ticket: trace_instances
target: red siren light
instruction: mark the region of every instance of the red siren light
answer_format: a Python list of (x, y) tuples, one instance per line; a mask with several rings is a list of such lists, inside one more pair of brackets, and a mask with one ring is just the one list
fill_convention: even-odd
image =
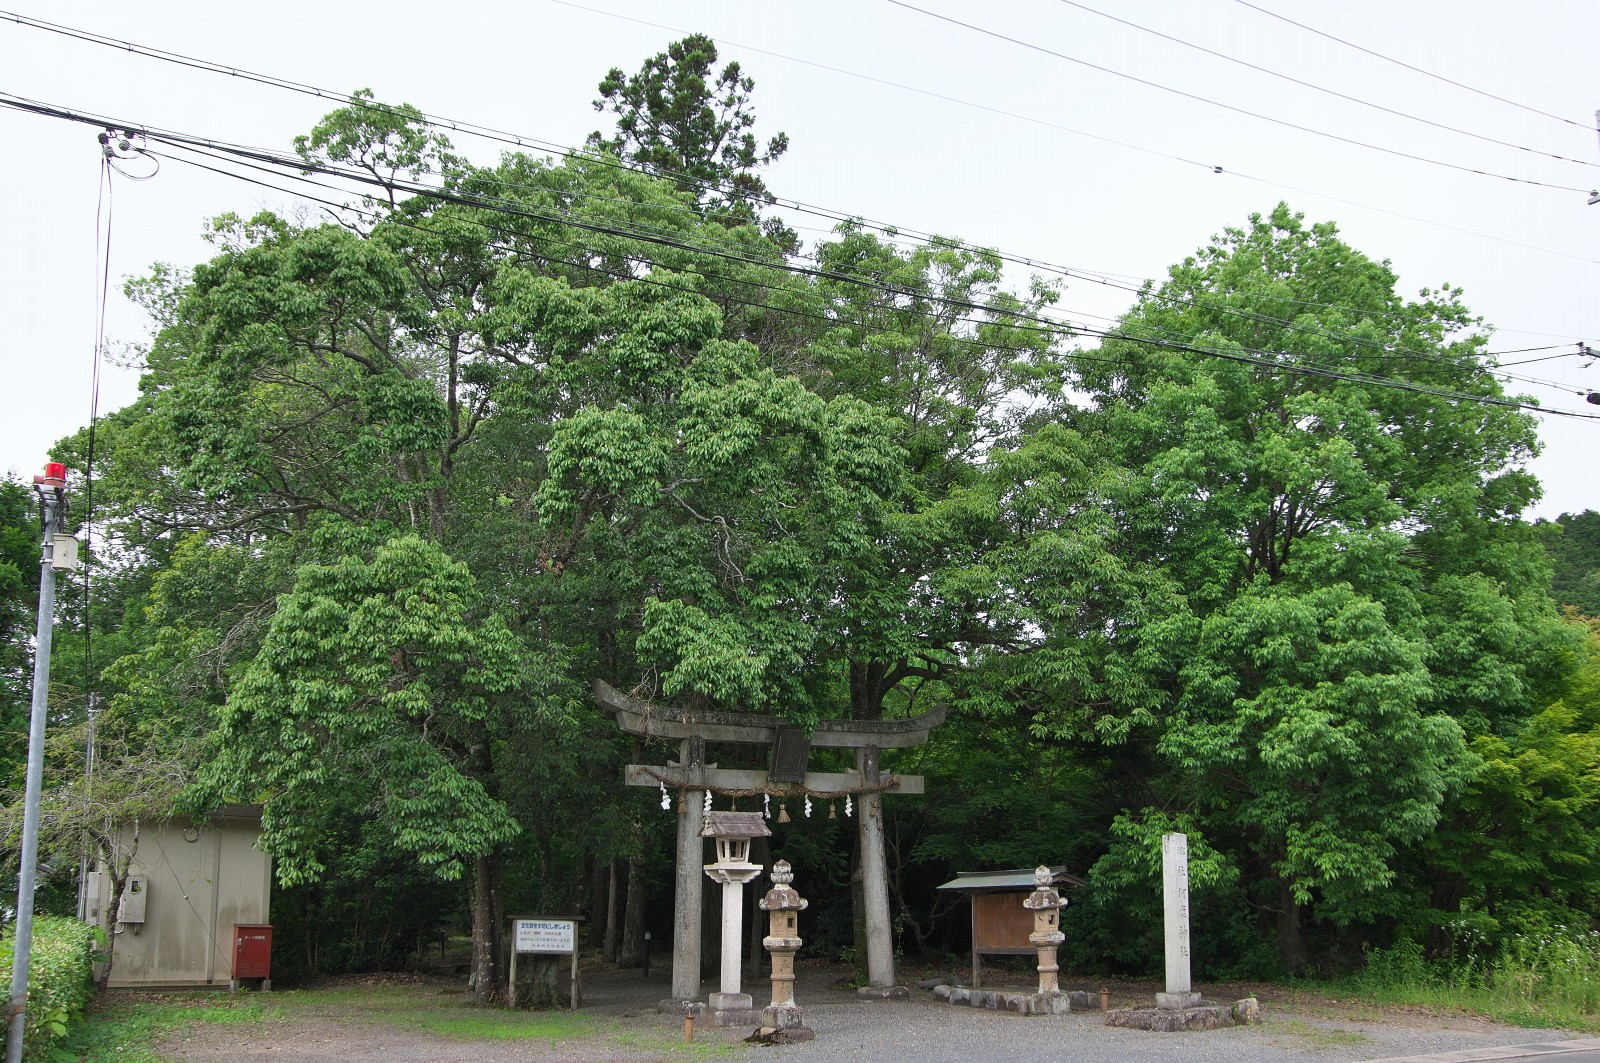
[(39, 487), (46, 487), (61, 488), (65, 486), (67, 468), (64, 463), (52, 462), (46, 464), (44, 474), (33, 478), (34, 484)]

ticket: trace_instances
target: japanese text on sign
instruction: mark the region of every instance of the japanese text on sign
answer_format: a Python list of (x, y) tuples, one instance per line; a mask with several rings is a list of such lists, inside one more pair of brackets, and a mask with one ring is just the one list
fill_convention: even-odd
[(516, 919), (514, 934), (515, 949), (519, 953), (571, 953), (575, 951), (575, 920)]

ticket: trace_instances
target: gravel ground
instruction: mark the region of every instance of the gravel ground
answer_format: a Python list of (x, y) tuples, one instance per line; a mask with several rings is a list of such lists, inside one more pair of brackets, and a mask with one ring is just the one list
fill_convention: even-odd
[[(1106, 1027), (1099, 1012), (1028, 1017), (950, 1006), (915, 988), (909, 1001), (867, 1001), (833, 987), (841, 972), (827, 968), (802, 969), (797, 998), (817, 1039), (801, 1045), (768, 1047), (743, 1044), (749, 1030), (698, 1027), (694, 1046), (683, 1046), (681, 1017), (655, 1012), (653, 1004), (667, 992), (667, 976), (658, 969), (647, 983), (634, 972), (587, 972), (583, 1013), (594, 1021), (594, 1034), (561, 1042), (460, 1040), (376, 1025), (356, 1015), (309, 1015), (247, 1026), (196, 1026), (161, 1046), (164, 1053), (194, 1063), (268, 1060), (278, 1063), (486, 1063), (556, 1060), (584, 1063), (700, 1058), (798, 1063), (896, 1063), (976, 1063), (1070, 1059), (1075, 1063), (1136, 1063), (1177, 1058), (1195, 1063), (1339, 1063), (1554, 1042), (1577, 1035), (1561, 1031), (1522, 1029), (1463, 1016), (1443, 1016), (1327, 1000), (1266, 989), (1261, 1025), (1176, 1035)], [(1145, 1002), (1156, 986), (1116, 985), (1113, 1007)], [(1251, 991), (1241, 986), (1198, 987), (1209, 1000), (1230, 1001)]]

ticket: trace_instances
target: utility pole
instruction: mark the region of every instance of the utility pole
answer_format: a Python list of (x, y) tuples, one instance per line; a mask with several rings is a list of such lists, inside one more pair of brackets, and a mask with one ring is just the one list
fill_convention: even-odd
[(60, 463), (48, 463), (43, 476), (34, 476), (34, 488), (40, 499), (42, 515), (42, 544), (40, 586), (20, 866), (8, 1032), (5, 1063), (21, 1063), (31, 948), (48, 687), (57, 570), (76, 568), (76, 541), (64, 534), (66, 467)]

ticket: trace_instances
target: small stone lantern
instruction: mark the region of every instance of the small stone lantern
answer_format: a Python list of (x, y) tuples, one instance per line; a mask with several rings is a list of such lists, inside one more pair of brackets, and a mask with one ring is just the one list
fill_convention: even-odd
[(1029, 940), (1037, 950), (1038, 994), (1042, 996), (1059, 993), (1057, 949), (1064, 941), (1064, 935), (1059, 928), (1059, 910), (1067, 905), (1053, 884), (1053, 875), (1049, 867), (1041, 866), (1035, 870), (1035, 888), (1023, 902), (1024, 908), (1034, 911), (1034, 931), (1029, 936)]
[(780, 859), (774, 864), (771, 874), (773, 886), (759, 903), (760, 908), (769, 912), (769, 933), (762, 942), (771, 955), (772, 998), (770, 1006), (763, 1010), (761, 1017), (762, 1026), (775, 1032), (773, 1039), (789, 1043), (811, 1039), (813, 1033), (803, 1025), (801, 1008), (794, 1002), (794, 955), (803, 942), (798, 935), (797, 914), (809, 905), (790, 885), (793, 879), (791, 865)]
[(715, 839), (717, 860), (704, 866), (705, 874), (723, 887), (720, 992), (709, 995), (709, 1005), (713, 1023), (718, 1026), (747, 1024), (754, 1019), (752, 997), (741, 992), (742, 896), (743, 885), (756, 877), (763, 869), (748, 860), (751, 838), (771, 835), (760, 813), (712, 812), (705, 816), (702, 834)]

